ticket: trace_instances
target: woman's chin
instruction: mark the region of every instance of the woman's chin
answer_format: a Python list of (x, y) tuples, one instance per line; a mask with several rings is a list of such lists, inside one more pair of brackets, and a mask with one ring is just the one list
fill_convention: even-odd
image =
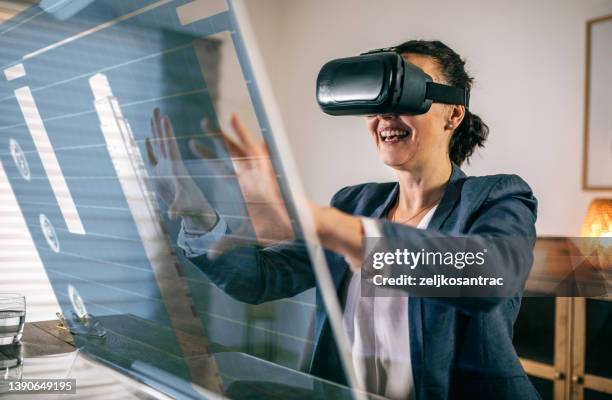
[(384, 164), (390, 167), (397, 168), (405, 165), (410, 162), (410, 160), (414, 158), (414, 154), (406, 154), (406, 152), (402, 152), (390, 151), (392, 152), (384, 151), (379, 152), (380, 157)]
[(410, 159), (405, 157), (383, 157), (382, 160), (384, 164), (390, 167), (397, 169), (406, 166)]

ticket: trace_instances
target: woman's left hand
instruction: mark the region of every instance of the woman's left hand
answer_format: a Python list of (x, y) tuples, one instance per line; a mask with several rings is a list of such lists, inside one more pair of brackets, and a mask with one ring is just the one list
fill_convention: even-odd
[[(284, 202), (267, 146), (264, 142), (257, 140), (236, 115), (232, 115), (230, 122), (237, 139), (232, 138), (224, 131), (222, 135), (229, 150), (246, 206), (259, 241), (268, 244), (283, 240), (294, 240), (294, 234), (287, 209)], [(309, 201), (316, 232), (323, 246), (346, 257), (353, 269), (361, 268), (363, 253), (363, 233), (360, 219), (332, 207), (322, 207)], [(193, 152), (200, 157), (207, 158), (209, 155), (205, 148), (194, 141), (189, 144)]]
[[(263, 141), (258, 141), (237, 116), (232, 114), (230, 123), (237, 139), (232, 138), (227, 132), (221, 132), (223, 138), (228, 149), (231, 159), (249, 216), (259, 242), (266, 244), (270, 244), (280, 241), (293, 239), (294, 235), (288, 212), (277, 181), (277, 175), (273, 166), (267, 146)], [(201, 144), (192, 140), (190, 146), (193, 153), (202, 158), (209, 158), (210, 152)]]

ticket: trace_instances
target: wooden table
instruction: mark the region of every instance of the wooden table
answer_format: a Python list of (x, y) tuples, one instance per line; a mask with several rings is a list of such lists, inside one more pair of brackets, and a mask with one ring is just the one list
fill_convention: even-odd
[(23, 357), (28, 358), (37, 357), (74, 352), (75, 348), (74, 339), (67, 329), (60, 328), (58, 321), (44, 321), (38, 322), (25, 323), (24, 331), (22, 340), (23, 350)]

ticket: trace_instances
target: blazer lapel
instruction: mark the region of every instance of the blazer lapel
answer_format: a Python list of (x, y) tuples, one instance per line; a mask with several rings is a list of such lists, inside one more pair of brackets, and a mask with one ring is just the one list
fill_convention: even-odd
[(374, 210), (370, 216), (372, 218), (384, 218), (393, 204), (397, 198), (399, 194), (399, 183), (396, 182), (393, 186), (386, 199)]
[(464, 172), (454, 163), (452, 163), (452, 171), (449, 183), (441, 200), (428, 226), (428, 229), (434, 229), (438, 230), (441, 229), (442, 225), (455, 206), (460, 196), (462, 187), (466, 176)]
[[(399, 183), (395, 183), (382, 202), (370, 215), (365, 215), (365, 217), (374, 218), (384, 218), (390, 208), (396, 199), (399, 193)], [(347, 275), (348, 269), (348, 264), (344, 263), (340, 263), (338, 268), (333, 268), (330, 262), (332, 280), (337, 291), (339, 294)], [(385, 196), (385, 193), (380, 193), (380, 197)]]

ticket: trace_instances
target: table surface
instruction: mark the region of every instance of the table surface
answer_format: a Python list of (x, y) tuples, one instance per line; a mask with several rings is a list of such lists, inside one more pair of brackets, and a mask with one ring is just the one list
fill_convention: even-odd
[[(22, 341), (23, 378), (75, 378), (77, 382), (77, 395), (69, 395), (71, 399), (99, 397), (119, 399), (153, 398), (155, 392), (136, 393), (134, 384), (126, 385), (126, 381), (131, 380), (127, 375), (117, 372), (117, 368), (132, 372), (142, 366), (141, 371), (150, 372), (148, 380), (137, 374), (140, 380), (168, 393), (164, 386), (160, 388), (157, 382), (180, 381), (185, 368), (185, 360), (191, 360), (206, 369), (212, 351), (223, 386), (223, 395), (232, 398), (243, 398), (247, 395), (255, 399), (307, 399), (318, 398), (351, 399), (351, 391), (346, 387), (242, 353), (229, 351), (213, 344), (206, 349), (194, 338), (186, 356), (182, 353), (174, 354), (177, 346), (168, 339), (177, 335), (189, 343), (190, 335), (183, 332), (176, 332), (166, 327), (152, 325), (151, 322), (129, 315), (100, 318), (108, 332), (104, 340), (98, 341), (73, 335), (56, 321), (31, 322), (25, 325)], [(6, 397), (17, 400), (41, 398), (20, 394)], [(108, 362), (113, 368), (92, 360), (91, 358)], [(53, 395), (45, 395), (45, 399), (54, 399)]]
[(60, 327), (59, 321), (43, 321), (39, 322), (31, 322), (25, 324), (22, 341), (23, 347), (23, 358), (39, 357), (58, 354), (63, 354), (75, 351), (75, 346), (73, 337), (67, 329)]
[[(45, 394), (44, 398), (49, 400), (70, 398), (74, 399), (109, 398), (127, 400), (144, 398), (149, 399), (155, 398), (151, 394), (141, 393), (132, 386), (126, 383), (131, 379), (122, 376), (115, 371), (101, 364), (94, 362), (87, 358), (81, 357), (75, 345), (73, 337), (67, 329), (61, 327), (58, 321), (26, 322), (24, 329), (21, 346), (17, 348), (20, 352), (21, 362), (19, 374), (22, 379), (55, 379), (72, 378), (77, 380), (77, 394)], [(41, 399), (41, 394), (34, 394), (2, 393), (1, 398), (9, 400), (37, 400)], [(15, 351), (15, 347), (0, 347), (0, 359), (6, 359), (12, 357)]]

